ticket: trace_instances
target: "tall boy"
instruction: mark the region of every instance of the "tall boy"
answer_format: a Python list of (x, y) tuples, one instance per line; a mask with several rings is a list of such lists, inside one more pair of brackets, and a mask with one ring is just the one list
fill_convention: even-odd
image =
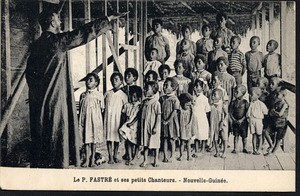
[(219, 36), (214, 39), (214, 50), (210, 51), (208, 54), (208, 66), (207, 71), (208, 71), (213, 74), (217, 69), (217, 59), (220, 57), (226, 57), (224, 58), (228, 59), (228, 54), (223, 50), (222, 49), (223, 40), (222, 37)]
[(265, 77), (269, 79), (269, 80), (273, 77), (277, 77), (281, 78), (282, 74), (281, 62), (281, 58), (279, 54), (274, 51), (278, 48), (278, 42), (274, 40), (270, 40), (267, 44), (266, 49), (269, 52), (267, 53), (269, 54), (265, 55), (263, 64), (264, 66)]

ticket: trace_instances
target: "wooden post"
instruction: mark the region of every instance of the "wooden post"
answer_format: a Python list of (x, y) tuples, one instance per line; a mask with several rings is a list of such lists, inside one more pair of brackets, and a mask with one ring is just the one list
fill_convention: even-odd
[(259, 11), (257, 11), (256, 14), (256, 35), (259, 36), (261, 36), (259, 34), (260, 30), (260, 26), (259, 15)]
[(143, 84), (143, 79), (142, 75), (143, 77), (142, 71), (143, 73), (143, 64), (144, 66), (143, 61), (144, 55), (143, 50), (144, 46), (143, 48), (144, 42), (143, 37), (142, 33), (143, 35), (143, 13), (144, 15), (143, 8), (143, 1), (140, 1), (139, 6), (140, 4), (140, 29), (139, 34), (140, 32), (139, 37), (140, 35), (139, 43), (140, 47), (139, 54), (139, 67), (138, 72), (139, 70), (140, 85), (142, 88)]
[[(134, 37), (133, 38), (133, 45), (135, 45), (136, 47), (137, 43), (137, 35), (138, 37), (137, 31), (138, 33), (137, 25), (137, 21), (138, 11), (137, 7), (138, 5), (137, 0), (135, 0), (134, 7), (135, 10), (134, 15), (133, 33)], [(134, 68), (137, 69), (137, 50), (135, 50), (133, 51), (134, 59)]]
[(269, 39), (274, 39), (274, 2), (270, 2), (269, 5)]
[(288, 51), (287, 38), (288, 37), (287, 32), (286, 18), (287, 12), (287, 2), (285, 1), (281, 1), (281, 7), (280, 24), (280, 45), (281, 53), (280, 51), (281, 56), (282, 74), (282, 78), (286, 78), (286, 73), (288, 72), (287, 62), (287, 55)]
[(265, 5), (263, 2), (262, 7), (262, 35), (261, 33), (262, 40), (261, 38), (262, 42), (261, 43), (262, 47), (262, 51), (265, 55), (266, 51), (266, 40), (267, 42), (266, 36), (266, 32), (265, 34), (266, 28), (266, 12)]
[(141, 66), (140, 69), (140, 75), (142, 79), (143, 78), (143, 74), (142, 73), (144, 72), (145, 58), (145, 49), (144, 45), (145, 47), (145, 42), (147, 34), (147, 25), (148, 27), (147, 18), (147, 0), (145, 0), (143, 3), (142, 10), (143, 8), (143, 13), (142, 17), (143, 23), (142, 23), (143, 25), (141, 33), (142, 35), (141, 44), (142, 42), (141, 53), (142, 51), (141, 60), (142, 63), (139, 65)]
[[(117, 57), (119, 57), (119, 48), (118, 50), (119, 46), (118, 36), (119, 34), (119, 19), (116, 19), (114, 23), (113, 41), (113, 43), (116, 53)], [(116, 11), (118, 14), (119, 10), (119, 0), (116, 0)], [(114, 71), (117, 71), (118, 69), (118, 68), (115, 60), (114, 62)], [(120, 73), (120, 70), (119, 71)]]
[[(107, 65), (106, 48), (106, 36), (104, 33), (102, 36), (102, 55), (103, 71), (103, 93), (105, 93), (107, 89), (106, 84), (107, 84), (106, 80), (107, 76)], [(104, 0), (104, 11), (106, 17), (107, 15), (107, 0)]]
[[(84, 11), (85, 19), (85, 23), (87, 23), (91, 21), (91, 15), (90, 0), (85, 0), (84, 3)], [(90, 66), (90, 43), (87, 43), (86, 46), (86, 75), (88, 72), (89, 74), (91, 69)]]
[(251, 29), (254, 36), (255, 34), (255, 15), (252, 15), (252, 24)]
[[(2, 2), (0, 2), (0, 81), (2, 81), (2, 72), (1, 74), (2, 70), (2, 46), (1, 48), (2, 44)], [(0, 167), (2, 164), (2, 152), (1, 154), (2, 147), (2, 143), (1, 141), (2, 135), (0, 135)], [(2, 92), (1, 83), (0, 86), (0, 103), (2, 103)], [(0, 104), (0, 120), (2, 117), (2, 108)]]
[[(129, 12), (126, 17), (125, 35), (125, 44), (128, 45), (129, 43)], [(127, 49), (125, 52), (125, 68), (128, 68), (129, 67), (129, 63), (128, 58), (129, 53)], [(126, 9), (128, 13), (129, 10), (129, 0), (127, 0), (126, 3)]]

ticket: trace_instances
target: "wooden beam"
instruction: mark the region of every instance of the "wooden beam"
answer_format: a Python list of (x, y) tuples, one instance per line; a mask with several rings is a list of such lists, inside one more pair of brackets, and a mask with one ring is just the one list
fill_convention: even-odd
[[(107, 64), (106, 47), (106, 36), (104, 33), (102, 36), (102, 57), (103, 73), (103, 92), (104, 94), (107, 90), (107, 81), (106, 83), (107, 75)], [(107, 0), (104, 0), (104, 11), (106, 17), (107, 15)], [(100, 71), (97, 73), (98, 74)]]
[(267, 41), (265, 30), (266, 32), (266, 10), (264, 5), (263, 4), (262, 11), (262, 27), (261, 44), (263, 47), (262, 46), (262, 51), (265, 55), (266, 51), (266, 39)]
[(274, 24), (274, 2), (270, 2), (269, 5), (269, 39), (274, 39), (275, 35), (274, 37), (274, 27), (275, 29)]
[(142, 1), (141, 0), (139, 4), (140, 6), (140, 29), (139, 34), (140, 32), (139, 37), (140, 35), (139, 44), (140, 47), (139, 52), (139, 66), (138, 71), (139, 69), (139, 74), (140, 86), (143, 87), (143, 80), (142, 76), (144, 61), (144, 52), (143, 48), (144, 48), (143, 29), (144, 25), (143, 24), (144, 20), (143, 19), (144, 14), (143, 5), (144, 2)]
[[(137, 46), (135, 45), (137, 45), (138, 33), (137, 35), (138, 31), (137, 23), (138, 19), (138, 7), (137, 9), (138, 5), (137, 0), (135, 0), (134, 7), (134, 15), (133, 30), (133, 45)], [(135, 51), (137, 50), (133, 51), (134, 61), (134, 68), (137, 69), (137, 51)]]
[[(128, 45), (129, 45), (129, 12), (128, 14), (127, 12), (126, 18), (125, 33), (125, 44)], [(125, 68), (128, 68), (129, 66), (129, 52), (127, 49), (125, 52)], [(126, 0), (126, 11), (128, 12), (129, 10), (129, 0)]]
[(138, 47), (133, 45), (119, 43), (120, 46), (124, 48), (125, 52), (126, 55), (126, 51), (131, 50), (138, 50)]
[(207, 1), (204, 1), (206, 4), (216, 11), (219, 12), (219, 9), (218, 9), (212, 5), (212, 4)]
[(257, 14), (258, 11), (261, 10), (262, 6), (262, 2), (261, 1), (257, 7), (253, 9), (252, 14), (253, 15)]
[(260, 29), (260, 23), (259, 16), (259, 12), (257, 12), (256, 15), (256, 35), (259, 36), (261, 35), (259, 35)]
[(280, 52), (281, 56), (282, 78), (286, 78), (287, 72), (288, 72), (287, 62), (288, 45), (287, 36), (287, 27), (286, 23), (287, 7), (287, 2), (285, 1), (281, 1), (280, 3), (281, 7), (280, 23), (280, 46), (281, 51)]
[(111, 39), (111, 35), (109, 31), (107, 31), (106, 36), (106, 37), (108, 41), (109, 46), (113, 56), (115, 64), (116, 64), (118, 70), (115, 71), (118, 71), (123, 74), (124, 72), (124, 71), (121, 66), (119, 62), (117, 53), (115, 49), (115, 47), (112, 40)]
[(255, 15), (252, 15), (252, 20), (251, 29), (254, 36), (255, 34), (255, 21), (256, 23)]
[(157, 8), (157, 11), (158, 9), (161, 14), (165, 14), (165, 13), (162, 7), (153, 0), (152, 1), (153, 5)]
[[(113, 59), (115, 59), (114, 64), (114, 71), (117, 71), (118, 70), (118, 66), (116, 60), (117, 58), (118, 60), (119, 54), (118, 50), (119, 44), (119, 39), (118, 41), (119, 37), (118, 39), (119, 33), (119, 19), (116, 19), (114, 22), (113, 39), (113, 43), (116, 53), (117, 57), (115, 58)], [(117, 0), (115, 1), (116, 5), (116, 10), (115, 10), (118, 14), (119, 10), (119, 0)], [(121, 72), (122, 74), (124, 73), (122, 72)], [(120, 69), (119, 70), (120, 72)]]
[[(91, 4), (90, 0), (85, 0), (84, 3), (84, 9), (85, 23), (87, 23), (91, 21), (91, 9), (90, 4)], [(86, 51), (86, 57), (85, 55), (86, 61), (86, 75), (88, 72), (89, 74), (91, 69), (90, 60), (91, 55), (90, 53), (91, 47), (90, 43), (87, 43), (85, 47)]]

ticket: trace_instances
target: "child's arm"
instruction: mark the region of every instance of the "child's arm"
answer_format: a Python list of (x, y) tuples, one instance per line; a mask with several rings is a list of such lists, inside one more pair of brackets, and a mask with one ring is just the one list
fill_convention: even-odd
[(283, 103), (282, 109), (281, 107), (280, 111), (277, 112), (275, 109), (272, 109), (271, 112), (275, 115), (273, 116), (279, 117), (283, 116), (283, 115), (285, 111), (288, 107), (289, 106), (285, 103), (284, 105)]
[(163, 124), (165, 124), (165, 125), (169, 123), (171, 120), (172, 119), (173, 119), (178, 109), (174, 109), (170, 115), (166, 120), (163, 120)]
[(157, 103), (155, 110), (156, 115), (155, 120), (154, 127), (153, 125), (152, 133), (153, 135), (156, 134), (156, 130), (159, 130), (160, 127), (158, 126), (161, 126), (161, 108), (160, 103)]
[(241, 60), (242, 69), (242, 73), (241, 73), (243, 76), (246, 70), (246, 62), (245, 55), (242, 55)]

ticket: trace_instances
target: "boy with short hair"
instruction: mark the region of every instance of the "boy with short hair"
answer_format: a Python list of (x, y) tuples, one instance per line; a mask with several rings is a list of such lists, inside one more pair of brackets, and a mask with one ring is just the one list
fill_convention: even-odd
[(232, 37), (230, 41), (231, 51), (229, 55), (229, 60), (228, 73), (234, 76), (237, 85), (243, 84), (242, 83), (242, 77), (245, 72), (246, 68), (246, 63), (244, 54), (239, 50), (239, 46), (241, 43), (241, 38), (238, 36), (232, 36)]
[(159, 73), (158, 70), (159, 67), (162, 63), (156, 59), (158, 59), (158, 50), (156, 48), (152, 48), (150, 54), (149, 61), (148, 61), (145, 63), (143, 75), (144, 75), (150, 70), (152, 70), (158, 73)]
[(211, 32), (211, 28), (210, 26), (205, 24), (206, 25), (203, 25), (201, 30), (203, 38), (199, 39), (196, 43), (196, 54), (202, 54), (206, 56), (207, 58), (208, 52), (209, 52), (213, 50), (213, 39), (210, 38)]
[(260, 38), (257, 36), (252, 36), (250, 40), (250, 46), (251, 50), (245, 53), (246, 64), (247, 74), (247, 82), (248, 92), (250, 92), (250, 89), (255, 86), (258, 86), (256, 85), (257, 83), (260, 76), (261, 78), (261, 71), (263, 63), (264, 56), (262, 52), (257, 49), (260, 44)]
[(214, 42), (214, 50), (210, 51), (208, 54), (208, 66), (207, 71), (208, 71), (213, 74), (217, 69), (217, 59), (220, 57), (225, 57), (226, 59), (228, 58), (228, 54), (223, 50), (222, 51), (222, 46), (223, 42), (222, 37), (219, 36), (215, 38), (213, 44)]
[(269, 54), (265, 55), (263, 63), (264, 67), (265, 77), (269, 79), (269, 80), (273, 77), (277, 77), (281, 78), (282, 74), (281, 60), (281, 56), (277, 53), (275, 51), (278, 47), (278, 42), (274, 40), (270, 40), (267, 44), (266, 49), (268, 52), (268, 53)]
[[(132, 67), (128, 68), (127, 68), (124, 73), (125, 79), (125, 81), (126, 85), (121, 88), (123, 91), (127, 96), (129, 99), (129, 88), (132, 86), (138, 86), (134, 84), (137, 80), (138, 78), (138, 71), (134, 68), (130, 68)], [(140, 88), (139, 85), (138, 87)]]
[(233, 153), (237, 153), (236, 150), (238, 142), (239, 136), (243, 137), (242, 138), (243, 148), (243, 153), (249, 153), (246, 148), (247, 146), (248, 125), (248, 123), (246, 118), (246, 114), (249, 107), (249, 104), (247, 100), (242, 98), (246, 92), (247, 91), (245, 86), (244, 85), (240, 85), (235, 87), (234, 95), (236, 99), (232, 102), (229, 108), (229, 114), (231, 122), (232, 131), (234, 135), (234, 148), (232, 152)]
[(164, 95), (163, 89), (163, 85), (166, 79), (167, 78), (169, 77), (171, 70), (169, 66), (170, 65), (164, 64), (162, 64), (158, 69), (159, 74), (160, 78), (159, 82), (158, 80), (159, 90), (159, 96), (162, 97), (160, 96)]

